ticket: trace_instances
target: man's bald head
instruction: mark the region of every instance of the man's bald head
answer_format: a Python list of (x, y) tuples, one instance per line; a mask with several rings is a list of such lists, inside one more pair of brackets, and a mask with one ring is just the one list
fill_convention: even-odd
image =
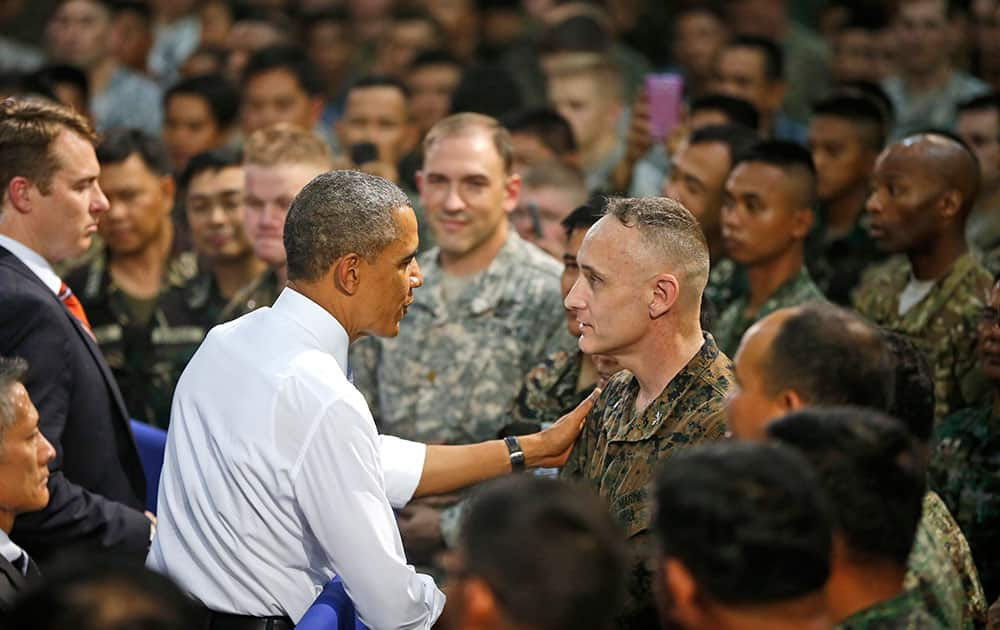
[(677, 276), (681, 283), (682, 299), (699, 305), (708, 279), (709, 267), (709, 251), (704, 234), (697, 220), (684, 206), (672, 199), (664, 197), (646, 197), (642, 198), (609, 198), (605, 212), (626, 227), (637, 229), (641, 251), (633, 252), (648, 263), (650, 274), (668, 272)]
[(968, 146), (959, 138), (940, 132), (928, 132), (908, 136), (888, 147), (883, 155), (892, 155), (912, 163), (914, 168), (920, 169), (922, 176), (939, 183), (942, 194), (953, 190), (960, 195), (959, 208), (962, 216), (966, 216), (974, 205), (980, 186), (979, 162)]

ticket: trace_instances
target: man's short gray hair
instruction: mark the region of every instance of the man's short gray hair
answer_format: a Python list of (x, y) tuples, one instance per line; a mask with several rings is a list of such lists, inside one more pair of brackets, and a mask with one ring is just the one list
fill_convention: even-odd
[(4, 433), (14, 423), (16, 416), (13, 397), (13, 388), (16, 383), (22, 382), (28, 371), (28, 364), (24, 359), (17, 357), (12, 358), (0, 357), (0, 448), (2, 448), (2, 441)]
[(409, 199), (395, 184), (384, 178), (351, 170), (336, 170), (319, 175), (304, 187), (292, 202), (286, 220), (283, 239), (287, 255), (288, 279), (314, 281), (327, 272), (335, 260), (352, 252), (371, 262), (392, 242), (399, 236), (395, 211), (411, 205)]
[(644, 244), (653, 252), (682, 273), (686, 285), (701, 294), (707, 283), (710, 263), (708, 246), (702, 229), (696, 218), (680, 203), (668, 197), (645, 197), (641, 198), (609, 198), (605, 213), (613, 216), (627, 227), (637, 229)]

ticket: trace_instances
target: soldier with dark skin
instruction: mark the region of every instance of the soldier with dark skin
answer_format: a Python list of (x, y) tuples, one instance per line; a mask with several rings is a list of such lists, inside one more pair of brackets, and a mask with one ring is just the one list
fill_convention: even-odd
[(701, 227), (689, 211), (669, 198), (610, 199), (606, 214), (587, 234), (576, 259), (581, 273), (565, 300), (565, 307), (575, 312), (580, 332), (579, 347), (584, 353), (605, 355), (617, 360), (624, 369), (609, 380), (562, 474), (594, 488), (608, 503), (613, 514), (625, 529), (633, 562), (627, 606), (617, 625), (637, 628), (656, 623), (650, 588), (652, 578), (644, 560), (650, 556), (650, 511), (646, 491), (657, 462), (692, 444), (721, 439), (725, 433), (724, 402), (732, 378), (731, 363), (700, 325), (702, 295), (708, 279), (709, 253)]
[(870, 233), (881, 249), (896, 256), (866, 272), (854, 299), (856, 309), (876, 324), (923, 341), (934, 372), (936, 407), (935, 416), (938, 420), (949, 412), (976, 403), (984, 392), (975, 357), (975, 331), (992, 278), (968, 250), (965, 238), (965, 222), (978, 194), (979, 176), (975, 158), (965, 146), (950, 137), (935, 132), (907, 137), (884, 150), (876, 163), (871, 194), (866, 207), (870, 217)]

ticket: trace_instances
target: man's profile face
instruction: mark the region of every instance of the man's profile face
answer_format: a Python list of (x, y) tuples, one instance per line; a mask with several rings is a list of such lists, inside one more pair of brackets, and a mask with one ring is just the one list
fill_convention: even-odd
[(244, 229), (244, 175), (242, 166), (234, 166), (215, 170), (205, 170), (194, 176), (188, 186), (185, 210), (195, 249), (199, 255), (212, 262), (239, 259), (245, 256), (251, 247)]
[[(564, 267), (561, 276), (561, 291), (564, 301), (579, 277), (580, 271), (577, 256), (587, 232), (588, 228), (583, 227), (573, 229), (565, 240), (565, 248), (562, 258)], [(574, 310), (568, 308), (564, 306), (567, 328), (571, 335), (578, 338), (580, 334), (579, 321)]]
[(414, 297), (412, 292), (423, 284), (423, 277), (416, 259), (418, 241), (417, 222), (415, 214), (411, 208), (405, 207), (396, 211), (398, 237), (384, 249), (368, 267), (362, 277), (362, 283), (368, 282), (368, 289), (362, 298), (368, 306), (368, 314), (372, 322), (364, 331), (368, 334), (383, 337), (393, 337), (399, 333), (399, 325)]
[(780, 105), (780, 99), (774, 85), (768, 78), (766, 72), (766, 61), (762, 52), (752, 48), (735, 46), (722, 49), (717, 59), (716, 64), (715, 90), (722, 94), (746, 100), (756, 107), (762, 118), (775, 115)]
[(574, 313), (578, 321), (580, 350), (586, 354), (601, 354), (616, 358), (636, 350), (646, 335), (650, 321), (649, 308), (652, 293), (647, 285), (655, 274), (637, 229), (626, 227), (614, 216), (605, 216), (587, 232), (577, 256), (579, 275), (564, 301), (565, 307)]
[(249, 164), (244, 165), (245, 183), (245, 230), (256, 256), (273, 268), (283, 267), (287, 261), (283, 240), (283, 228), (291, 202), (307, 183), (328, 169), (325, 165), (302, 163), (297, 164), (290, 163), (268, 166)]
[(320, 114), (321, 102), (306, 92), (292, 72), (283, 68), (275, 68), (253, 76), (244, 86), (242, 109), (243, 128), (246, 134), (282, 122), (292, 124), (306, 130), (311, 130), (316, 123)]
[(958, 114), (956, 125), (957, 134), (969, 145), (979, 162), (982, 189), (988, 191), (996, 187), (1000, 181), (1000, 111), (992, 108), (965, 111)]
[(817, 170), (817, 191), (819, 199), (825, 201), (838, 198), (868, 180), (873, 162), (873, 151), (866, 148), (854, 123), (843, 118), (835, 116), (820, 115), (813, 117), (809, 124), (808, 135), (808, 144)]
[(108, 213), (100, 222), (99, 231), (112, 256), (129, 255), (145, 251), (159, 239), (166, 228), (173, 202), (174, 185), (172, 177), (157, 175), (148, 168), (138, 153), (134, 153), (121, 162), (103, 165), (99, 181), (110, 203)]
[(16, 383), (1, 395), (8, 396), (13, 403), (14, 421), (3, 433), (0, 445), (0, 511), (16, 514), (40, 510), (48, 504), (49, 498), (48, 482), (49, 476), (48, 464), (55, 456), (55, 450), (38, 429), (39, 415), (22, 383)]
[(164, 115), (163, 138), (177, 172), (182, 171), (191, 157), (205, 151), (217, 148), (225, 142), (225, 130), (220, 129), (207, 100), (195, 94), (179, 93), (172, 96), (166, 103)]
[(421, 199), (437, 244), (444, 253), (458, 257), (472, 253), (508, 226), (507, 215), (516, 206), (520, 179), (505, 172), (503, 161), (489, 133), (485, 129), (472, 128), (441, 138), (426, 150), (423, 169), (418, 173), (418, 185)]
[(345, 147), (364, 142), (370, 142), (377, 147), (379, 161), (395, 164), (409, 147), (412, 139), (407, 103), (402, 91), (392, 86), (373, 86), (352, 89), (347, 96), (344, 114), (337, 124), (337, 129), (341, 143)]
[(741, 440), (764, 440), (766, 435), (766, 426), (774, 419), (784, 414), (787, 410), (781, 406), (778, 396), (773, 394), (765, 378), (764, 370), (777, 327), (775, 320), (769, 322), (765, 319), (752, 326), (745, 334), (734, 359), (734, 368), (735, 380), (726, 400), (726, 407), (728, 424), (734, 438)]
[(86, 139), (71, 131), (63, 130), (53, 142), (49, 152), (57, 158), (59, 167), (52, 175), (47, 192), (43, 192), (37, 185), (31, 187), (32, 212), (30, 216), (32, 227), (37, 233), (46, 235), (40, 253), (49, 263), (55, 263), (79, 256), (90, 247), (93, 236), (97, 231), (100, 216), (108, 210), (108, 200), (101, 189), (98, 179), (100, 168), (93, 145)]
[(940, 176), (930, 171), (918, 154), (919, 147), (897, 143), (887, 148), (877, 160), (872, 180), (872, 190), (865, 206), (870, 218), (869, 232), (880, 248), (886, 252), (900, 253), (909, 251), (933, 238), (938, 231), (937, 206), (945, 189)]
[(696, 144), (683, 143), (674, 156), (669, 180), (665, 183), (663, 194), (678, 201), (694, 215), (707, 233), (717, 229), (724, 185), (729, 170), (730, 160), (729, 151), (726, 145), (720, 142), (709, 142)]
[(721, 214), (722, 237), (727, 254), (735, 261), (747, 265), (762, 264), (784, 253), (797, 242), (795, 214), (800, 210), (783, 170), (776, 166), (761, 162), (741, 162), (734, 167), (726, 181)]
[[(572, 212), (581, 200), (575, 192), (553, 187), (529, 188), (523, 187), (517, 205), (511, 216), (512, 222), (519, 235), (526, 240), (533, 243), (555, 258), (560, 259), (563, 253), (566, 236), (561, 221)], [(537, 234), (536, 229), (540, 230), (541, 235)]]

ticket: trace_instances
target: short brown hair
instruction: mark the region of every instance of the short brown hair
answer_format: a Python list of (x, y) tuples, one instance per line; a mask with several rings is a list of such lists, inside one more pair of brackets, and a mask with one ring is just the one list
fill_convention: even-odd
[(257, 131), (250, 135), (244, 146), (244, 164), (252, 164), (266, 167), (287, 164), (313, 164), (330, 168), (333, 160), (331, 151), (326, 142), (316, 134), (289, 123), (280, 123)]
[(48, 193), (52, 177), (62, 166), (57, 155), (51, 151), (55, 139), (65, 130), (76, 134), (96, 145), (97, 135), (85, 118), (70, 108), (37, 98), (10, 98), (0, 100), (0, 183), (3, 188), (3, 198), (11, 181), (16, 177), (26, 177), (44, 194)]
[(437, 123), (427, 132), (423, 142), (423, 148), (425, 156), (435, 144), (444, 138), (465, 133), (473, 129), (481, 129), (490, 135), (496, 149), (501, 158), (505, 174), (509, 174), (512, 169), (514, 154), (513, 145), (510, 134), (497, 119), (483, 114), (465, 112), (448, 116)]

